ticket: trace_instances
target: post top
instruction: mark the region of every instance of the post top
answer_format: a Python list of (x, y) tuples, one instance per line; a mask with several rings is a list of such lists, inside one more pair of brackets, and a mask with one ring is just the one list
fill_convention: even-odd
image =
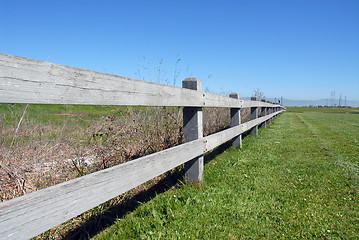
[(230, 98), (239, 99), (240, 97), (238, 93), (230, 93), (229, 96)]
[(201, 81), (196, 78), (187, 78), (182, 81), (182, 87), (188, 89), (196, 90), (200, 90), (200, 91), (202, 90)]
[(200, 82), (200, 80), (194, 77), (189, 77), (191, 78), (186, 78), (182, 81), (196, 81)]

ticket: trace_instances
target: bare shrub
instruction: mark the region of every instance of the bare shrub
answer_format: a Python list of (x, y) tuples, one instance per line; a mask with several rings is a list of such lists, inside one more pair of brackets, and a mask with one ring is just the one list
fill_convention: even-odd
[(227, 128), (230, 127), (231, 120), (230, 117), (230, 109), (228, 108), (204, 108), (203, 111), (203, 131), (204, 136), (207, 136), (214, 133), (218, 132)]
[(240, 110), (241, 112), (241, 123), (244, 123), (250, 121), (251, 115), (251, 113), (250, 108), (244, 108)]
[(152, 153), (177, 145), (182, 143), (182, 112), (180, 108), (170, 107), (172, 108), (160, 107), (151, 108), (131, 109), (123, 113), (120, 107), (121, 117), (110, 116), (104, 117), (99, 121), (86, 130), (88, 136), (91, 136), (89, 142), (96, 154), (97, 158), (101, 159), (101, 165), (95, 168), (106, 168), (121, 163)]
[(24, 146), (16, 146), (9, 148), (1, 148), (1, 193), (3, 200), (12, 198), (65, 181), (75, 177), (72, 165), (68, 160), (76, 156), (74, 152), (74, 145), (70, 142), (58, 140), (50, 143), (37, 142)]

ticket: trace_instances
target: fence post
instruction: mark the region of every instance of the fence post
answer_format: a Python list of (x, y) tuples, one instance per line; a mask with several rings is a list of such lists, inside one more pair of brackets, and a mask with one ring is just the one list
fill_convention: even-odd
[[(232, 108), (230, 109), (231, 119), (231, 127), (233, 127), (241, 124), (240, 109), (241, 108)], [(241, 134), (236, 137), (232, 139), (232, 146), (237, 149), (238, 145), (241, 149), (242, 145), (242, 134)], [(238, 99), (239, 101), (239, 97), (238, 93), (232, 93), (228, 96), (231, 98)]]
[[(272, 112), (275, 113), (277, 111), (275, 109), (277, 108), (273, 107), (272, 108)], [(274, 115), (272, 119), (273, 120), (274, 120), (276, 116)]]
[[(268, 107), (268, 114), (272, 114), (273, 113), (272, 108), (273, 107)], [(269, 118), (267, 124), (270, 124), (272, 119), (273, 118)], [(268, 101), (269, 104), (270, 102), (270, 104), (273, 102)]]
[[(184, 143), (189, 142), (203, 137), (202, 107), (183, 107), (183, 121)], [(199, 185), (202, 180), (204, 162), (203, 161), (203, 155), (195, 158), (185, 163), (184, 168), (185, 166), (185, 179), (187, 184)], [(182, 87), (188, 89), (196, 90), (198, 91), (202, 91), (201, 83), (198, 79), (194, 78), (186, 78), (182, 83)]]
[[(258, 117), (258, 107), (251, 107), (251, 120), (257, 119)], [(251, 135), (255, 135), (254, 136), (258, 135), (258, 125), (256, 125), (256, 126), (252, 128), (251, 133)], [(252, 102), (253, 101), (256, 101), (257, 100), (256, 97), (251, 97)]]
[[(266, 107), (266, 115), (269, 115), (270, 113), (270, 108), (268, 107)], [(266, 124), (267, 127), (269, 123), (270, 123), (269, 118), (266, 122), (265, 120)], [(266, 103), (269, 103), (269, 100), (265, 100)]]
[[(263, 117), (267, 115), (267, 107), (262, 107), (261, 110), (261, 117)], [(265, 121), (261, 124), (261, 128), (266, 128), (266, 121)], [(264, 99), (260, 100), (263, 102), (266, 102), (266, 100)]]

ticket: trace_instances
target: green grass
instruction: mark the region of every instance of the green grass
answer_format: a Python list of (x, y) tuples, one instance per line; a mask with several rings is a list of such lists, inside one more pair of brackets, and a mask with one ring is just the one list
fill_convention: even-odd
[[(155, 111), (154, 108), (138, 106), (112, 106), (90, 105), (75, 105), (43, 104), (29, 104), (25, 112), (23, 122), (30, 124), (43, 125), (62, 126), (65, 121), (67, 125), (85, 128), (97, 121), (102, 117), (107, 116), (123, 117), (125, 115), (133, 114), (133, 112), (139, 111), (146, 112)], [(10, 104), (0, 103), (0, 123), (5, 127), (15, 127), (23, 114), (27, 104)], [(168, 107), (168, 109), (175, 109), (172, 107)], [(70, 115), (74, 113), (74, 117)]]
[(20, 126), (25, 129), (32, 129), (45, 128), (46, 131), (39, 131), (35, 134), (25, 135), (17, 137), (16, 144), (22, 146), (27, 144), (31, 144), (32, 141), (37, 141), (46, 139), (51, 141), (60, 137), (65, 138), (66, 135), (73, 137), (86, 138), (86, 136), (80, 136), (85, 129), (98, 122), (104, 117), (114, 116), (118, 119), (124, 119), (136, 111), (151, 111), (151, 109), (137, 106), (110, 106), (88, 105), (68, 105), (34, 104), (6, 104), (2, 103), (0, 106), (0, 145), (7, 147), (10, 146), (19, 122), (22, 116), (24, 116)]
[(331, 113), (359, 113), (359, 108), (318, 108), (312, 107), (314, 108), (306, 107), (287, 107), (287, 112), (312, 112)]
[(350, 114), (284, 113), (264, 130), (260, 130), (258, 138), (250, 136), (244, 139), (243, 150), (229, 149), (205, 165), (203, 185), (198, 189), (183, 185), (158, 195), (148, 202), (142, 204), (136, 210), (117, 220), (115, 224), (97, 235), (95, 239), (261, 239), (359, 239), (359, 203), (358, 199), (359, 179), (359, 114)]
[[(70, 119), (77, 119), (74, 124), (79, 125), (83, 127), (87, 127), (88, 123), (98, 119), (102, 116), (114, 115), (118, 115), (118, 107), (114, 106), (104, 106), (72, 105), (61, 105), (39, 104), (29, 104), (24, 117), (24, 122), (40, 124), (46, 124), (59, 125), (63, 124), (63, 121)], [(15, 120), (20, 119), (24, 111), (26, 104), (0, 104), (0, 117), (3, 117), (3, 122), (4, 126), (9, 126), (13, 125)], [(75, 116), (57, 115), (60, 114), (78, 114), (84, 116)], [(126, 111), (127, 107), (121, 107)]]

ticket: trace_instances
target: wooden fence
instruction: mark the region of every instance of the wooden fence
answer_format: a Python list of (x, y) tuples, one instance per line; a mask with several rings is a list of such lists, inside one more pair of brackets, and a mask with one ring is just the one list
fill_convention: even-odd
[[(283, 106), (266, 101), (257, 101), (253, 99), (249, 101), (240, 100), (237, 94), (232, 94), (228, 97), (202, 92), (200, 81), (194, 78), (184, 79), (182, 88), (162, 85), (101, 73), (2, 54), (0, 54), (0, 103), (76, 104), (95, 105), (126, 105), (149, 106), (183, 106), (183, 116), (184, 144), (180, 145), (84, 176), (13, 199), (0, 203), (0, 239), (28, 239), (56, 226), (151, 179), (180, 165), (185, 163), (185, 180), (191, 184), (197, 184), (202, 180), (203, 164), (203, 154), (232, 139), (233, 147), (241, 146), (242, 134), (250, 129), (253, 135), (257, 134), (258, 126), (264, 127), (275, 117), (286, 110)], [(202, 107), (223, 107), (230, 108), (231, 114), (231, 128), (208, 136), (203, 138), (202, 113)], [(251, 108), (251, 121), (240, 124), (240, 112), (241, 108)], [(261, 116), (257, 116), (260, 108)]]

